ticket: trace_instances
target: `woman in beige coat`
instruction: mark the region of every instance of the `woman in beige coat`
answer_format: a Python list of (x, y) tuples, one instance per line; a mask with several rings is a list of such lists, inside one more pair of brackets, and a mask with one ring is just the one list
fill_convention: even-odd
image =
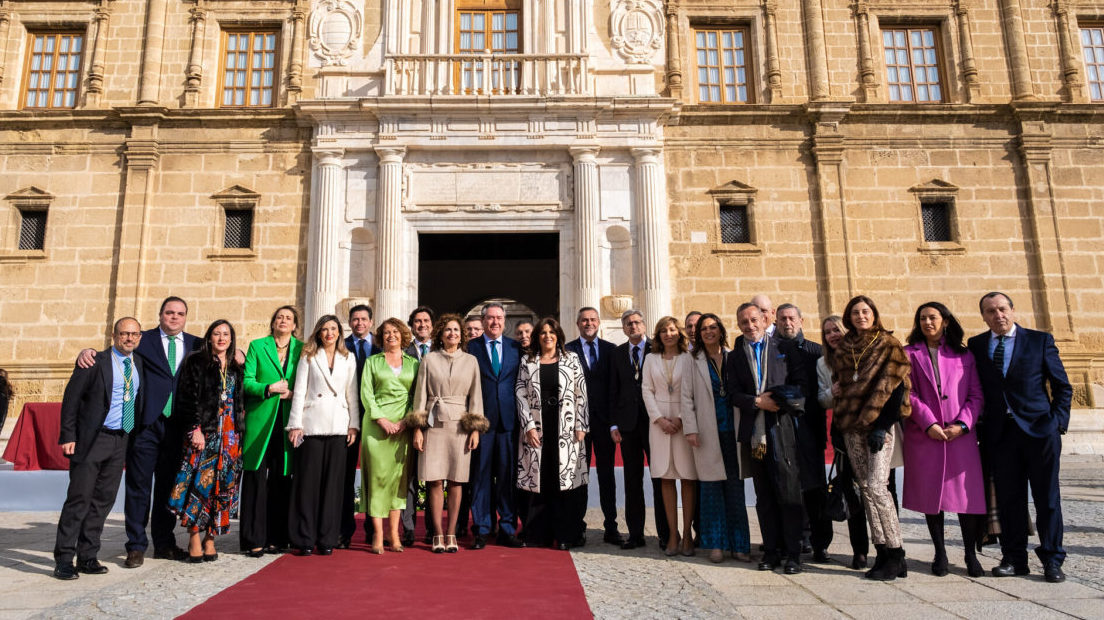
[[(463, 334), (462, 318), (455, 314), (446, 314), (439, 318), (433, 330), (432, 341), (433, 350), (422, 358), (416, 382), (412, 413), (408, 417), (408, 423), (415, 427), (413, 445), (422, 454), (418, 461), (418, 478), (427, 484), (428, 507), (434, 530), (432, 549), (434, 553), (457, 552), (456, 530), (462, 494), (462, 484), (468, 482), (471, 452), (478, 447), (480, 434), (489, 428), (483, 410), (478, 363), (475, 357), (466, 352), (466, 339)], [(448, 480), (448, 533), (442, 536), (443, 483)]]
[(670, 533), (665, 552), (670, 557), (680, 552), (677, 515), (676, 480), (683, 480), (681, 491), (683, 510), (683, 537), (681, 543), (681, 554), (687, 556), (695, 555), (691, 530), (697, 485), (684, 481), (698, 481), (699, 475), (692, 448), (686, 436), (690, 429), (697, 430), (697, 419), (687, 422), (691, 416), (683, 418), (682, 391), (691, 389), (691, 369), (686, 338), (676, 318), (668, 316), (660, 319), (656, 325), (651, 354), (645, 357), (642, 372), (642, 395), (650, 421), (649, 440), (651, 449), (649, 461), (651, 476), (660, 479), (663, 502)]

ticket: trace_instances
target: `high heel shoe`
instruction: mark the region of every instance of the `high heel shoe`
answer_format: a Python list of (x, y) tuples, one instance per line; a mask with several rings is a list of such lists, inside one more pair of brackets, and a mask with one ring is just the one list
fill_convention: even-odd
[(211, 554), (205, 553), (202, 556), (202, 562), (212, 562), (218, 560), (218, 553), (216, 552)]
[(458, 545), (457, 540), (455, 535), (447, 535), (446, 538), (445, 550), (449, 553), (457, 553), (459, 548)]
[(439, 535), (434, 535), (432, 538), (432, 553), (445, 553), (444, 537)]
[(377, 555), (383, 555), (384, 551), (382, 544), (380, 546), (372, 545), (370, 548), (370, 553)]
[(691, 540), (688, 536), (684, 541), (685, 544), (682, 547), (680, 552), (682, 556), (690, 557), (695, 555), (695, 550), (692, 539)]
[(404, 551), (404, 547), (398, 540), (394, 540), (391, 544), (390, 549), (392, 552), (401, 553)]

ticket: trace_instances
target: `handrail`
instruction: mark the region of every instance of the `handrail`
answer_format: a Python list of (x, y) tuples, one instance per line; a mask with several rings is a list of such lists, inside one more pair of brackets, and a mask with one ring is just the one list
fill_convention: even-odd
[(384, 95), (426, 95), (443, 96), (498, 95), (508, 96), (527, 95), (580, 95), (588, 93), (588, 57), (580, 54), (537, 54), (503, 53), (455, 54), (395, 54), (387, 56)]

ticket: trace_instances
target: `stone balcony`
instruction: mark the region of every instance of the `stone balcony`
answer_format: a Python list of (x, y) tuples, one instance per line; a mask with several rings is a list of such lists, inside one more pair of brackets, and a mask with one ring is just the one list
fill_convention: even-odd
[(585, 96), (593, 94), (588, 75), (588, 56), (579, 54), (521, 54), (487, 53), (483, 54), (415, 54), (389, 55), (386, 60), (383, 96), (455, 96), (459, 97), (481, 95), (508, 96)]

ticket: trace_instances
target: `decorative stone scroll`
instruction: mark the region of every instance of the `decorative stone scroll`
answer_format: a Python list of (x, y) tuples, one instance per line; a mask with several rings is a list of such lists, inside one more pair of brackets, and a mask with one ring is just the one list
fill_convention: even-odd
[(359, 49), (362, 29), (362, 15), (360, 10), (348, 0), (320, 0), (311, 12), (309, 27), (309, 46), (322, 61), (323, 66), (330, 65), (344, 66), (352, 54)]
[(630, 63), (650, 63), (654, 55), (663, 46), (665, 15), (662, 0), (613, 0), (610, 18), (610, 30), (612, 46)]

